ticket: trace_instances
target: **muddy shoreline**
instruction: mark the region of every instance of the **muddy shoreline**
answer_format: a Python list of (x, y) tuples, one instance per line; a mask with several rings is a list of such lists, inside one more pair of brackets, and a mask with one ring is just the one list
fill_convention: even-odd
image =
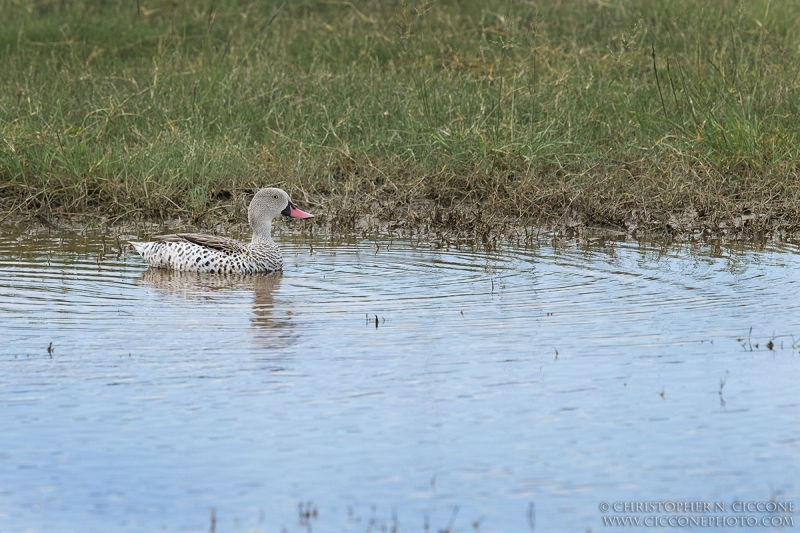
[[(636, 221), (634, 213), (626, 227), (585, 223), (579, 213), (548, 220), (527, 220), (485, 215), (479, 210), (433, 208), (408, 210), (406, 218), (386, 218), (362, 209), (352, 210), (308, 208), (317, 216), (312, 221), (276, 220), (272, 233), (277, 236), (315, 236), (344, 241), (355, 239), (409, 238), (434, 247), (464, 246), (490, 250), (504, 245), (529, 246), (546, 239), (636, 240), (669, 243), (691, 242), (715, 244), (738, 243), (760, 244), (773, 243), (794, 243), (800, 241), (800, 223), (780, 221), (758, 214), (743, 214), (728, 221), (716, 222), (698, 216), (695, 210), (668, 216), (665, 221)], [(65, 232), (92, 235), (107, 235), (111, 239), (134, 237), (143, 238), (170, 231), (193, 231), (245, 239), (251, 234), (245, 214), (230, 208), (197, 221), (191, 217), (153, 218), (118, 218), (94, 214), (15, 214), (0, 222), (0, 228), (7, 233), (36, 233)]]

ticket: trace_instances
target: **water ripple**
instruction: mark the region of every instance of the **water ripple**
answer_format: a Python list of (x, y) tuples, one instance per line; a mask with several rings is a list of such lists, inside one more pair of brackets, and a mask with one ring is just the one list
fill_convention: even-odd
[(297, 502), (312, 499), (321, 506), (319, 530), (353, 530), (352, 515), (399, 512), (411, 531), (426, 517), (444, 527), (458, 504), (460, 520), (481, 522), (481, 531), (515, 531), (533, 500), (542, 530), (600, 529), (597, 502), (635, 499), (756, 500), (798, 498), (797, 426), (792, 404), (797, 382), (795, 334), (800, 340), (800, 255), (793, 245), (754, 250), (629, 242), (542, 244), (532, 248), (485, 252), (428, 249), (403, 241), (334, 245), (318, 240), (284, 238), (285, 272), (258, 276), (210, 276), (147, 269), (139, 257), (110, 249), (100, 262), (101, 239), (66, 235), (0, 236), (0, 406), (0, 513), (11, 530), (151, 531), (208, 529), (209, 507), (217, 509), (221, 529), (277, 529), (297, 523)]

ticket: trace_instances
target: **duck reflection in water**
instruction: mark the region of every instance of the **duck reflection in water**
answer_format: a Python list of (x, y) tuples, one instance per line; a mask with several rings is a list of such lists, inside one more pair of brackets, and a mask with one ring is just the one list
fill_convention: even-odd
[[(218, 275), (212, 276), (200, 273), (161, 269), (151, 267), (143, 273), (137, 284), (189, 300), (201, 300), (221, 306), (220, 313), (231, 315), (240, 309), (236, 304), (243, 294), (253, 292), (252, 313), (250, 321), (258, 339), (269, 343), (270, 348), (286, 344), (289, 338), (288, 329), (291, 324), (289, 312), (275, 310), (274, 293), (278, 290), (282, 277), (282, 272)], [(209, 333), (213, 334), (213, 329), (209, 329)]]

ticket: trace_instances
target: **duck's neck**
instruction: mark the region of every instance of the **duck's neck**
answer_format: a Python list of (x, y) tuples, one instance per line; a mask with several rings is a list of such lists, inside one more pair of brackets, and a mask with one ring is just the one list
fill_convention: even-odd
[(271, 220), (263, 220), (256, 224), (253, 225), (252, 243), (257, 243), (261, 242), (272, 243), (273, 241), (271, 234)]

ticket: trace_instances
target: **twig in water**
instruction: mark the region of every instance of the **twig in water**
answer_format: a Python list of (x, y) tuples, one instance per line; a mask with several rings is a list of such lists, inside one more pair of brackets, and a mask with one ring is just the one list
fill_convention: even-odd
[(453, 513), (449, 522), (445, 529), (441, 529), (438, 533), (451, 533), (453, 527), (459, 510), (459, 507), (456, 505), (453, 509)]
[(531, 501), (528, 508), (527, 515), (527, 519), (528, 525), (531, 530), (535, 530), (535, 504)]

